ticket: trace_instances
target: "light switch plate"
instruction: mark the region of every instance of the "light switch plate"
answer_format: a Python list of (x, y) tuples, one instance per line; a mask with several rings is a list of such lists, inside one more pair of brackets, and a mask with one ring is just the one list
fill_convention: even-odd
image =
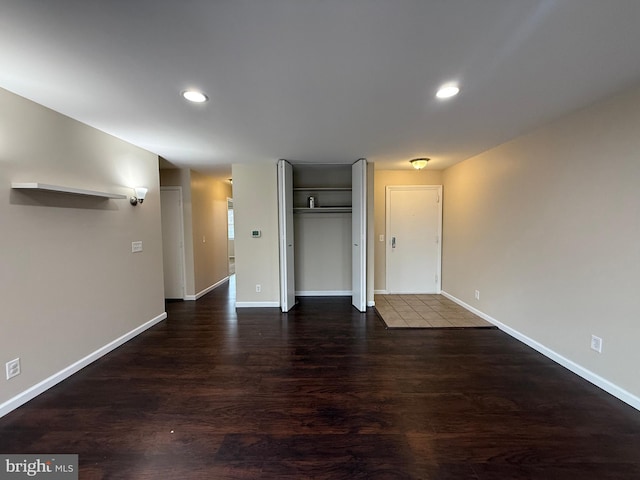
[(134, 253), (142, 252), (143, 250), (143, 242), (141, 241), (133, 241), (131, 245), (131, 252)]

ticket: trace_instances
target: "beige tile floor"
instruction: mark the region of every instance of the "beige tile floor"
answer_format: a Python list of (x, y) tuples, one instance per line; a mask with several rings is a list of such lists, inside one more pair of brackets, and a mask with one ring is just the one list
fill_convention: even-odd
[(435, 294), (399, 295), (386, 295), (376, 294), (374, 298), (376, 310), (385, 323), (390, 328), (428, 328), (495, 327), (488, 322), (443, 296)]

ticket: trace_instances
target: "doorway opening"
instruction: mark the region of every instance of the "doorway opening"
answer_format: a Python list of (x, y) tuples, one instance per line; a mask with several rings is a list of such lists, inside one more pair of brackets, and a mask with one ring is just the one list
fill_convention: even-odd
[(228, 265), (228, 272), (230, 277), (235, 274), (235, 239), (234, 220), (233, 198), (227, 198), (227, 226)]

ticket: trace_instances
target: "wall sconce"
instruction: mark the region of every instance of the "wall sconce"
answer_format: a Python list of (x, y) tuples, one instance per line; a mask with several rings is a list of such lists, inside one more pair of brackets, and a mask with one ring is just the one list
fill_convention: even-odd
[(410, 162), (415, 169), (420, 170), (427, 166), (427, 162), (431, 159), (429, 158), (415, 158), (417, 159), (410, 160)]
[(135, 196), (130, 197), (130, 201), (131, 205), (135, 206), (139, 203), (142, 204), (146, 196), (148, 189), (144, 187), (136, 187), (134, 188)]

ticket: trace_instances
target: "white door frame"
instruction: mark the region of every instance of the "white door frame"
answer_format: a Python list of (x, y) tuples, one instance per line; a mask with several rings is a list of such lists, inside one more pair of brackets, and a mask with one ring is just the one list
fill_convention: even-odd
[(385, 191), (385, 237), (386, 241), (385, 246), (385, 292), (389, 292), (389, 266), (390, 260), (389, 249), (391, 248), (392, 234), (390, 230), (390, 193), (394, 190), (435, 190), (438, 194), (438, 209), (437, 232), (435, 241), (437, 242), (436, 290), (436, 293), (441, 293), (442, 247), (442, 207), (443, 203), (442, 198), (442, 185), (387, 185)]
[[(231, 210), (233, 210), (233, 197), (226, 197), (227, 205), (227, 266), (228, 274), (231, 275), (229, 266), (230, 258), (229, 252), (230, 254), (229, 247), (229, 230), (228, 213), (230, 209), (228, 204), (231, 204)], [(235, 210), (234, 213), (234, 240), (233, 238), (234, 246), (234, 265), (235, 263)], [(234, 267), (234, 275), (235, 273), (235, 265)]]
[(367, 249), (367, 163), (366, 159), (360, 159), (352, 165), (352, 278), (352, 305), (357, 309), (362, 312), (366, 311), (366, 303), (367, 283), (366, 279), (367, 265), (366, 261)]
[(295, 306), (294, 232), (293, 221), (293, 168), (291, 164), (285, 160), (279, 160), (277, 167), (278, 193), (279, 249), (280, 289), (280, 305), (282, 312), (287, 312)]
[[(180, 250), (182, 269), (182, 299), (186, 301), (186, 265), (185, 246), (183, 202), (182, 187), (180, 186), (161, 186), (159, 191), (178, 191), (179, 195), (179, 229), (180, 227), (179, 233), (182, 246)], [(164, 274), (164, 265), (163, 267), (163, 276)], [(162, 218), (162, 211), (161, 213), (161, 220)]]

